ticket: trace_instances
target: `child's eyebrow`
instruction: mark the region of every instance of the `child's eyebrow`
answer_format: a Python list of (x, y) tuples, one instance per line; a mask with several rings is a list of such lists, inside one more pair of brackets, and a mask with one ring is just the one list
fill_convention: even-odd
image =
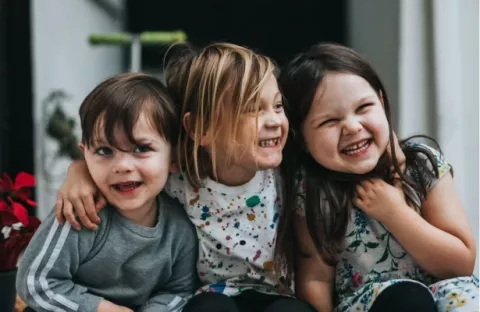
[(376, 99), (376, 95), (372, 94), (367, 94), (369, 95), (366, 95), (360, 98), (357, 102), (358, 103), (366, 102), (367, 101), (371, 101)]
[(323, 112), (325, 113), (318, 114), (312, 118), (311, 124), (312, 126), (316, 125), (319, 121), (329, 118), (331, 114), (331, 112)]
[(262, 102), (260, 103), (270, 103), (271, 100), (275, 101), (279, 99), (282, 99), (281, 94), (280, 90), (279, 92), (278, 90), (274, 95), (273, 97), (268, 96), (268, 98), (261, 97), (260, 101)]
[(144, 137), (138, 137), (140, 138), (134, 137), (135, 141), (138, 143), (150, 143), (156, 140), (153, 139)]

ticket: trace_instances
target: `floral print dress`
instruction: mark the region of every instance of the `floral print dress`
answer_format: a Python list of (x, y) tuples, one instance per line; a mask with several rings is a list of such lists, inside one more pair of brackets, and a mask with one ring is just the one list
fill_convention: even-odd
[[(383, 224), (369, 217), (357, 208), (353, 208), (345, 239), (345, 249), (336, 268), (335, 289), (335, 297), (336, 311), (368, 311), (379, 294), (393, 284), (404, 281), (416, 282), (429, 289), (437, 304), (438, 312), (455, 311), (478, 311), (478, 279), (474, 276), (457, 278), (445, 280), (439, 280), (428, 274), (420, 268)], [(439, 152), (423, 144), (416, 147), (427, 148), (438, 161), (439, 178), (451, 171), (451, 167)], [(407, 195), (414, 204), (420, 204), (420, 199), (414, 197), (413, 192), (406, 191)], [(418, 179), (418, 173), (408, 168), (406, 174), (414, 179)], [(427, 182), (427, 190), (431, 189), (438, 181), (430, 178)], [(431, 164), (427, 157), (423, 157), (427, 164)]]

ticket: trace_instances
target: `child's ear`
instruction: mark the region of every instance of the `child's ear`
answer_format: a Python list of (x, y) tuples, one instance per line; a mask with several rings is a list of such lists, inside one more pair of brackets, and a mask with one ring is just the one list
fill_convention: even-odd
[(172, 161), (169, 168), (169, 173), (174, 174), (178, 172), (179, 171), (179, 167), (177, 163), (178, 162)]
[(172, 147), (172, 151), (170, 163), (169, 169), (169, 173), (174, 174), (178, 172), (180, 166), (179, 166), (177, 158), (175, 154), (175, 149), (176, 148)]
[(83, 153), (85, 153), (85, 145), (81, 143), (79, 143), (78, 146)]
[[(183, 117), (183, 126), (185, 130), (189, 135), (192, 140), (196, 140), (195, 133), (195, 131), (191, 129), (191, 117), (192, 119), (190, 112), (187, 112)], [(205, 146), (210, 144), (211, 142), (209, 132), (207, 131), (201, 136), (200, 140), (201, 141), (197, 143), (201, 146)]]
[(378, 96), (382, 105), (383, 108), (385, 109), (384, 99), (382, 91), (380, 89)]

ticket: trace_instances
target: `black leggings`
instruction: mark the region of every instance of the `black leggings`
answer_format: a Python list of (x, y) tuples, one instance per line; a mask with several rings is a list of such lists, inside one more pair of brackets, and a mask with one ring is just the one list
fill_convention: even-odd
[(194, 296), (186, 305), (183, 309), (183, 312), (268, 312), (315, 312), (315, 310), (307, 303), (294, 298), (275, 295), (269, 295), (253, 291), (246, 291), (239, 295), (234, 297), (229, 297), (219, 293), (207, 292)]
[(415, 311), (428, 312), (437, 312), (436, 304), (432, 295), (425, 287), (416, 283), (406, 281), (394, 284), (386, 289), (377, 297), (369, 311), (370, 312), (381, 312), (385, 311), (394, 312)]

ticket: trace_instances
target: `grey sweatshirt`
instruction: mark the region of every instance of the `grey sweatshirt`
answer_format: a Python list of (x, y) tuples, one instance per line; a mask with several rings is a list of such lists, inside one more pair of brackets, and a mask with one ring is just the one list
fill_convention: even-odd
[(62, 311), (95, 312), (102, 298), (138, 311), (147, 312), (178, 311), (197, 287), (196, 263), (198, 251), (196, 233), (184, 210), (176, 201), (161, 193), (158, 197), (158, 222), (155, 227), (146, 227), (138, 225), (120, 215), (113, 207), (108, 206), (99, 213), (101, 220), (98, 230), (92, 231), (85, 229), (76, 232), (67, 221), (63, 226), (57, 222), (53, 212), (44, 220), (29, 244), (20, 263), (17, 278), (17, 291), (22, 299), (37, 312), (48, 311)]

